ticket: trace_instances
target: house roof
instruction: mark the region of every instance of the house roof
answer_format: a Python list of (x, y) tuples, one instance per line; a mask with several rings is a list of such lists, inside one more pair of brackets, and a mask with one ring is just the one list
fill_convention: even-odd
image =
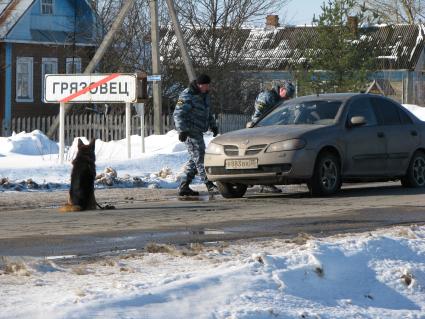
[(5, 38), (9, 32), (15, 25), (21, 17), (27, 10), (35, 0), (0, 0), (0, 39)]
[[(9, 33), (36, 0), (0, 0), (0, 41), (6, 39)], [(42, 42), (65, 43), (69, 33), (63, 31), (30, 29), (30, 32), (33, 42)], [(83, 35), (79, 35), (79, 38), (76, 43), (87, 44), (87, 41), (91, 42), (92, 40)], [(89, 0), (81, 0), (84, 2), (91, 8), (92, 6)]]
[[(233, 55), (240, 60), (244, 69), (279, 70), (291, 69), (294, 65), (305, 61), (305, 51), (311, 49), (308, 39), (317, 36), (317, 28), (309, 26), (293, 26), (268, 30), (249, 28), (239, 30), (232, 44)], [(425, 24), (415, 25), (391, 25), (371, 26), (359, 29), (360, 40), (363, 36), (371, 37), (377, 45), (378, 51), (376, 58), (380, 60), (382, 69), (414, 69), (417, 64), (425, 45)], [(205, 53), (199, 44), (204, 37), (205, 33), (202, 29), (184, 29), (183, 31), (192, 57), (196, 64), (205, 64)], [(163, 36), (161, 40), (162, 53), (167, 56), (179, 57), (177, 42), (172, 29), (168, 28), (161, 30)]]

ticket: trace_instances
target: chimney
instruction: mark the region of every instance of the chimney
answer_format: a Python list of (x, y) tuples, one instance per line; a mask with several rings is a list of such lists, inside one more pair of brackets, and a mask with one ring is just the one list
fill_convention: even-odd
[(359, 20), (357, 16), (348, 16), (347, 21), (347, 25), (352, 34), (356, 37), (358, 37), (358, 22)]
[(278, 27), (279, 27), (279, 19), (278, 15), (267, 15), (266, 20), (266, 29), (274, 29)]

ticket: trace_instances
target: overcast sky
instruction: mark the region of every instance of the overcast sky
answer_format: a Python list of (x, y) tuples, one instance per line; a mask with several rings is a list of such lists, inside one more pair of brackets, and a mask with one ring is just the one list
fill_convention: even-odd
[(280, 22), (286, 24), (302, 25), (307, 24), (311, 24), (312, 18), (315, 13), (317, 17), (321, 12), (321, 6), (325, 0), (293, 0), (279, 12)]

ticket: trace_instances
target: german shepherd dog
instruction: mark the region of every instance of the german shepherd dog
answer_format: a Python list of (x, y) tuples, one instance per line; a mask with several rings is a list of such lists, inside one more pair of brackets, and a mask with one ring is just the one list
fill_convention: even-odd
[(96, 202), (94, 192), (94, 185), (96, 173), (95, 160), (95, 139), (92, 139), (88, 145), (84, 144), (81, 139), (78, 139), (78, 151), (76, 157), (72, 163), (73, 166), (71, 174), (71, 184), (69, 192), (68, 203), (64, 206), (60, 208), (60, 212), (69, 212), (96, 209)]

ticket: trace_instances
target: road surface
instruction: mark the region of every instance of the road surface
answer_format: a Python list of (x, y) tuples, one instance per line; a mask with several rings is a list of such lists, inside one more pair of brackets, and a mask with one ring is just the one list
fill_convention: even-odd
[(336, 196), (324, 198), (311, 197), (304, 186), (286, 186), (282, 194), (258, 194), (258, 188), (250, 189), (245, 197), (240, 199), (223, 199), (220, 195), (210, 199), (204, 189), (200, 186), (201, 195), (199, 200), (179, 200), (176, 196), (176, 190), (146, 189), (142, 188), (122, 189), (117, 188), (96, 190), (96, 197), (100, 204), (113, 204), (117, 209), (64, 213), (59, 213), (58, 208), (66, 202), (67, 192), (63, 191), (41, 192), (0, 192), (0, 256), (39, 256), (86, 255), (135, 248), (143, 248), (148, 242), (179, 243), (228, 240), (263, 237), (275, 237), (290, 238), (302, 233), (318, 236), (347, 232), (365, 231), (394, 225), (423, 224), (425, 220), (425, 189), (406, 189), (401, 187), (399, 183), (387, 183), (344, 186), (341, 192)]

